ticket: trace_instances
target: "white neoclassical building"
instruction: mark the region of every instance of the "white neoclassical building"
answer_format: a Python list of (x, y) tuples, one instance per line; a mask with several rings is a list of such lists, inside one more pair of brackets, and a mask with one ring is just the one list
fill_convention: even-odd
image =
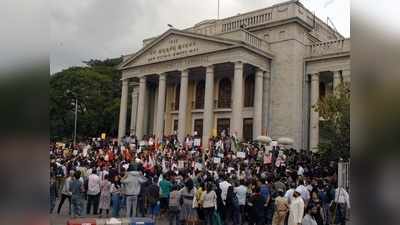
[(318, 101), (319, 97), (333, 92), (335, 86), (341, 82), (350, 82), (350, 41), (317, 17), (297, 1), (289, 1), (266, 8), (227, 18), (216, 20), (206, 20), (184, 30), (170, 29), (159, 36), (143, 40), (143, 49), (133, 54), (125, 56), (119, 68), (122, 74), (122, 92), (118, 134), (119, 138), (127, 134), (135, 134), (140, 138), (147, 134), (166, 135), (176, 132), (181, 140), (188, 134), (196, 132), (202, 136), (203, 144), (211, 136), (225, 130), (229, 133), (236, 133), (238, 137), (246, 140), (262, 135), (267, 135), (275, 139), (282, 137), (289, 137), (293, 139), (295, 148), (314, 149), (320, 141), (319, 128), (322, 122), (318, 114), (310, 107)]

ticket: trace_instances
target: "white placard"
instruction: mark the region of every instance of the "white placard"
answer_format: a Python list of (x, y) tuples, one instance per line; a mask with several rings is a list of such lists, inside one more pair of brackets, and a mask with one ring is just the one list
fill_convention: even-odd
[(276, 141), (272, 141), (271, 144), (271, 146), (278, 146), (278, 142)]
[(224, 154), (220, 153), (218, 153), (218, 157), (223, 158), (224, 156)]
[(83, 155), (85, 158), (87, 156), (89, 148), (90, 148), (90, 145), (87, 145), (87, 146), (83, 148), (82, 156)]
[(221, 162), (221, 158), (218, 157), (214, 157), (213, 160), (214, 163), (219, 164)]
[(231, 167), (228, 167), (227, 169), (229, 174), (232, 170), (233, 170), (235, 169)]
[(144, 141), (140, 141), (140, 146), (142, 146), (146, 145), (146, 142)]
[(197, 162), (195, 164), (195, 169), (201, 170), (202, 168), (202, 164)]
[(242, 158), (242, 159), (246, 157), (246, 156), (245, 152), (239, 152), (241, 151), (237, 152), (237, 156), (238, 158)]
[(266, 151), (272, 151), (272, 145), (266, 145), (265, 147)]
[(123, 151), (125, 150), (125, 146), (121, 146), (120, 148), (122, 152)]
[(180, 169), (183, 169), (184, 167), (184, 161), (180, 160), (178, 162), (178, 166), (176, 166)]
[(201, 139), (197, 138), (195, 139), (194, 140), (194, 146), (200, 146), (201, 144)]

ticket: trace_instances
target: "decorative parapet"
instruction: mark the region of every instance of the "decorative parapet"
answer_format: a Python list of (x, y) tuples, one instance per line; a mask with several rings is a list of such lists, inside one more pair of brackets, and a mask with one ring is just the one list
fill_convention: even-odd
[(311, 57), (315, 57), (327, 55), (342, 53), (350, 52), (350, 39), (338, 39), (340, 40), (335, 40), (318, 43), (311, 45), (309, 45), (309, 56)]
[(263, 50), (270, 50), (269, 45), (269, 43), (264, 40), (256, 35), (253, 34), (245, 30), (241, 30), (242, 34), (242, 41), (249, 45), (257, 48)]

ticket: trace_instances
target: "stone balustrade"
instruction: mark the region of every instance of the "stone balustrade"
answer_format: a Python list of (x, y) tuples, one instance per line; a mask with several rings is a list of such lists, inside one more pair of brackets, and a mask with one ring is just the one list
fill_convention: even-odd
[(338, 39), (340, 40), (335, 40), (318, 43), (311, 45), (309, 45), (309, 55), (310, 57), (314, 57), (326, 55), (341, 53), (349, 52), (350, 50), (350, 39)]
[(253, 13), (248, 13), (230, 18), (225, 19), (221, 21), (221, 32), (231, 32), (229, 31), (240, 29), (242, 26), (247, 27), (263, 24), (272, 20), (272, 10), (270, 9), (267, 9), (263, 10), (257, 11)]
[(241, 30), (242, 34), (242, 41), (246, 43), (259, 49), (268, 50), (269, 48), (269, 44), (264, 40), (256, 35), (253, 34), (245, 30)]

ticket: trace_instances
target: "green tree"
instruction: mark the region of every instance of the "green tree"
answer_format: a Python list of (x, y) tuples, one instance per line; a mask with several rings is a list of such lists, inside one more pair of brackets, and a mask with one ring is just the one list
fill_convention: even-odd
[(115, 67), (122, 61), (121, 57), (116, 59), (98, 60), (92, 60), (85, 62), (88, 67), (72, 67), (55, 74), (50, 77), (50, 99), (49, 103), (50, 117), (50, 134), (51, 140), (71, 140), (74, 128), (75, 97), (78, 99), (78, 125), (77, 134), (78, 138), (97, 137), (103, 132), (114, 137), (117, 131), (121, 88), (120, 85), (120, 75)]
[(323, 98), (321, 98), (317, 104), (313, 106), (313, 109), (318, 112), (323, 119), (320, 125), (320, 132), (324, 139), (318, 146), (320, 156), (322, 160), (337, 160), (341, 159), (348, 160), (350, 156), (350, 87), (348, 83), (340, 83), (335, 90), (336, 94), (327, 95)]

